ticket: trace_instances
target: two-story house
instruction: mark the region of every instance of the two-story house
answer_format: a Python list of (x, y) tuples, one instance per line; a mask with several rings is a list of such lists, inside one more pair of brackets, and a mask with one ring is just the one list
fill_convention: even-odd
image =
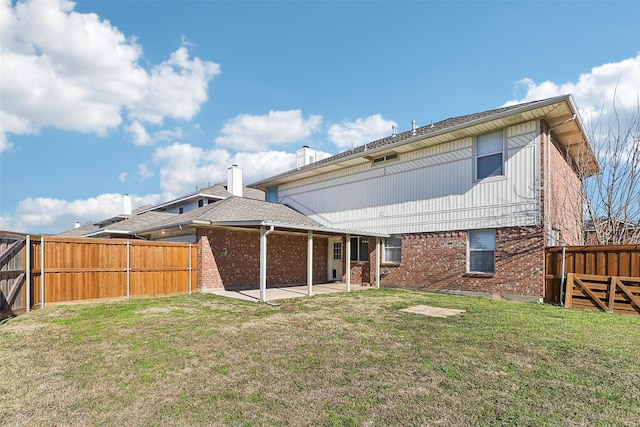
[[(268, 201), (285, 204), (330, 229), (360, 230), (363, 236), (349, 236), (350, 259), (328, 259), (327, 271), (348, 274), (354, 282), (370, 282), (379, 279), (383, 285), (436, 290), (493, 293), (541, 297), (545, 295), (544, 266), (544, 246), (579, 243), (583, 232), (582, 218), (583, 184), (576, 172), (579, 168), (583, 177), (599, 173), (599, 166), (571, 96), (566, 95), (448, 119), (384, 138), (336, 155), (260, 181), (251, 186), (265, 191)], [(328, 247), (335, 253), (346, 254), (339, 248), (347, 244), (344, 236), (331, 237)], [(388, 235), (381, 245), (375, 245), (370, 233)], [(379, 278), (374, 277), (378, 264), (381, 268)]]

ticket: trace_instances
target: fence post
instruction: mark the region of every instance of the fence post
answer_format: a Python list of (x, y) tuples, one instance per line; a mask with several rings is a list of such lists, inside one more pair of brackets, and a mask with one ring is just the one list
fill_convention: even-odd
[(41, 286), (41, 308), (45, 308), (45, 240), (44, 236), (41, 236), (41, 278), (40, 282)]
[(608, 308), (610, 313), (614, 313), (615, 296), (617, 285), (617, 277), (612, 275), (609, 279), (608, 296)]
[(126, 300), (130, 300), (130, 241), (126, 241)]
[(571, 308), (572, 306), (572, 299), (574, 287), (574, 273), (568, 273), (567, 276), (567, 283), (565, 293), (565, 306)]
[(30, 239), (30, 235), (26, 236), (25, 254), (26, 260), (25, 264), (26, 284), (26, 311), (29, 312), (31, 311), (31, 252)]
[(192, 245), (190, 242), (188, 245), (188, 295), (192, 295)]

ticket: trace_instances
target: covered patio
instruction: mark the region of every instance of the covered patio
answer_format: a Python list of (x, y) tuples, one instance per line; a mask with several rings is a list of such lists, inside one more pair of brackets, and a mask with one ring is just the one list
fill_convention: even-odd
[[(300, 286), (288, 286), (270, 287), (266, 289), (266, 299), (271, 302), (291, 298), (305, 297), (309, 296), (308, 285), (302, 285)], [(364, 286), (357, 284), (351, 284), (348, 288), (346, 283), (336, 282), (331, 283), (314, 284), (311, 296), (323, 294), (342, 292), (358, 291), (374, 289), (372, 286)], [(209, 291), (209, 293), (235, 299), (257, 302), (261, 302), (260, 295), (262, 290), (254, 288), (240, 289), (222, 289)]]

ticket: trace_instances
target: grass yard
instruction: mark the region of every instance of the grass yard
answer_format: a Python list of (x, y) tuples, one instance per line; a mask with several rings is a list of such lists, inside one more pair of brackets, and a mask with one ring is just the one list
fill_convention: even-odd
[[(640, 421), (640, 319), (550, 306), (394, 290), (368, 290), (285, 300), (277, 307), (204, 295), (144, 299), (100, 304), (53, 306), (26, 314), (0, 325), (0, 424), (13, 426), (144, 425), (418, 425), (637, 426)], [(436, 318), (398, 311), (403, 308), (421, 304), (466, 310), (460, 317)]]

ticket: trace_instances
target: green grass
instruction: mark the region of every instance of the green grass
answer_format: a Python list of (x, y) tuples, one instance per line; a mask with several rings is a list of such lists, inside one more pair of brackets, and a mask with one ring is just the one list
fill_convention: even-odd
[[(530, 426), (637, 425), (640, 418), (640, 319), (540, 305), (394, 290), (369, 290), (287, 300), (277, 307), (201, 295), (83, 305), (54, 306), (26, 314), (0, 325), (0, 425), (354, 425), (525, 425)], [(402, 308), (422, 304), (467, 310), (461, 316), (441, 319), (398, 311)]]

